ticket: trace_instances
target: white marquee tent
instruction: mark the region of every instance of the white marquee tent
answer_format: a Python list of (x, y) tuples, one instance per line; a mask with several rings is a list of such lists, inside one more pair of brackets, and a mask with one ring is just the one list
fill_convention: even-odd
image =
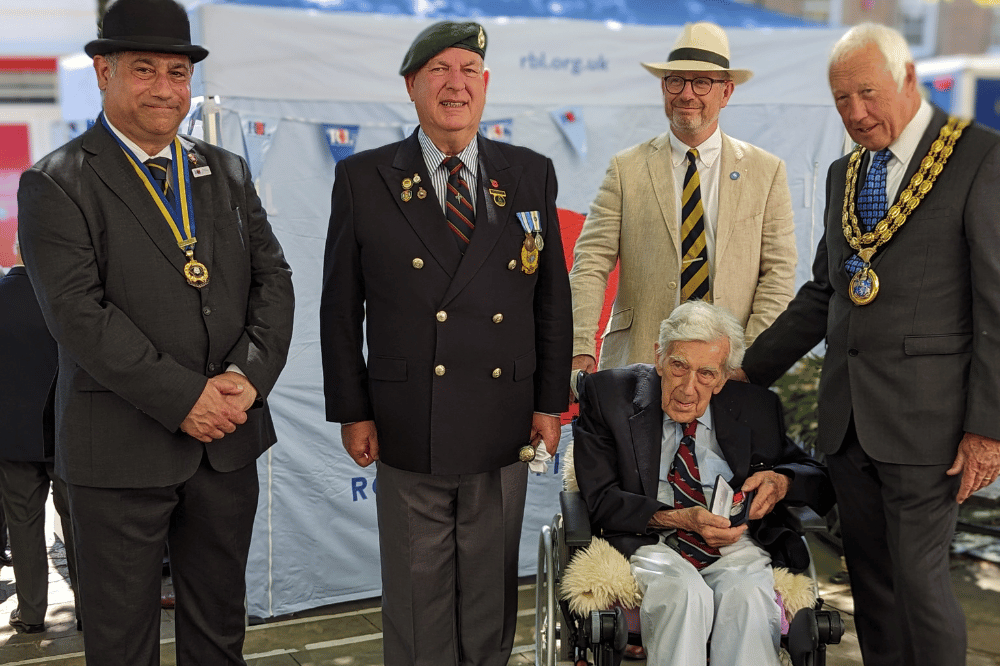
[[(320, 284), (335, 152), (340, 156), (401, 139), (418, 122), (397, 70), (412, 37), (434, 20), (424, 17), (226, 4), (204, 3), (191, 9), (195, 40), (210, 49), (210, 57), (196, 68), (195, 94), (207, 95), (206, 111), (218, 111), (219, 140), (225, 148), (248, 155), (263, 202), (292, 267), (296, 298), (295, 332), (289, 362), (270, 398), (280, 442), (259, 460), (261, 495), (247, 576), (250, 615), (265, 617), (379, 594), (378, 540), (372, 484), (374, 469), (358, 469), (340, 448), (339, 426), (324, 422), (318, 322)], [(584, 214), (613, 153), (667, 130), (658, 84), (638, 62), (664, 59), (681, 29), (678, 25), (637, 25), (604, 20), (480, 17), (490, 38), (486, 60), (491, 73), (485, 117), (496, 135), (551, 156), (558, 172), (560, 208)], [(826, 84), (826, 57), (840, 30), (801, 28), (728, 28), (734, 66), (755, 70), (755, 78), (737, 89), (721, 120), (724, 131), (775, 152), (787, 162), (796, 220), (800, 283), (806, 278), (821, 230), (826, 167), (842, 152), (843, 132)], [(521, 574), (534, 571), (538, 528), (556, 512), (559, 481), (556, 471), (531, 478), (521, 554)], [(65, 61), (63, 88), (81, 91), (63, 107), (66, 120), (94, 118), (96, 99), (87, 100), (88, 62)], [(566, 113), (572, 114), (574, 128), (564, 133)], [(205, 113), (206, 126), (216, 126)]]

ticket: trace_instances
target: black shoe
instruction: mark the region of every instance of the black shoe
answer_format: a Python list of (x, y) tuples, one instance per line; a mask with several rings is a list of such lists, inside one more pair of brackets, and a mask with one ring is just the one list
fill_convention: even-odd
[(0, 567), (5, 566), (12, 566), (12, 555), (10, 549), (0, 549)]
[(34, 624), (29, 624), (21, 620), (19, 607), (17, 608), (11, 613), (9, 622), (10, 626), (16, 629), (17, 631), (30, 634), (37, 633), (45, 632), (45, 627), (44, 623)]

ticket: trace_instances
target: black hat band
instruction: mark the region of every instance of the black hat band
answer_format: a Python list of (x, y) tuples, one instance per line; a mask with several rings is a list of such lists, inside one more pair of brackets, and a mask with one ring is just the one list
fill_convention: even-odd
[(729, 59), (716, 53), (702, 49), (687, 47), (676, 49), (671, 52), (668, 58), (670, 62), (681, 60), (696, 61), (701, 61), (716, 65), (726, 69), (730, 68)]
[(147, 44), (160, 45), (172, 47), (185, 46), (191, 46), (190, 40), (182, 40), (175, 36), (128, 35), (120, 35), (109, 39), (116, 42), (133, 42), (139, 44)]

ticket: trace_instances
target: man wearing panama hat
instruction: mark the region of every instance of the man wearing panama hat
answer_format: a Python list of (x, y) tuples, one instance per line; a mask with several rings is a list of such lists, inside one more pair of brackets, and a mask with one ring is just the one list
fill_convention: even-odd
[(265, 400), (285, 362), (291, 336), (293, 300), (290, 272), (241, 157), (176, 132), (190, 106), (192, 64), (207, 57), (207, 50), (191, 43), (187, 14), (175, 0), (118, 0), (104, 15), (100, 38), (86, 44), (105, 100), (96, 125), (23, 173), (18, 193), (20, 242), (46, 324), (59, 345), (59, 368), (53, 392), (56, 473), (67, 482), (75, 535), (87, 663), (153, 666), (159, 663), (160, 571), (165, 542), (169, 549), (176, 600), (176, 664), (243, 664), (245, 570), (258, 494), (255, 459), (277, 439)]
[(575, 260), (570, 274), (574, 314), (574, 371), (596, 369), (595, 339), (609, 273), (620, 260), (619, 287), (602, 346), (599, 366), (606, 369), (641, 362), (649, 363), (659, 324), (679, 303), (693, 299), (709, 300), (733, 313), (745, 328), (748, 344), (784, 309), (793, 292), (796, 256), (792, 207), (784, 163), (772, 154), (720, 132), (718, 112), (727, 105), (736, 87), (752, 78), (749, 70), (731, 68), (727, 34), (715, 24), (703, 22), (685, 25), (666, 61), (641, 64), (659, 80), (670, 130), (613, 156), (575, 247)]

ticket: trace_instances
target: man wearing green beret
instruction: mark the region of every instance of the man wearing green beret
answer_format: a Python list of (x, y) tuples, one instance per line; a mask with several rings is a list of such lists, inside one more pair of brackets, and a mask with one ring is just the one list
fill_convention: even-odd
[(569, 373), (572, 335), (569, 288), (555, 204), (557, 186), (552, 161), (532, 151), (478, 136), (489, 77), (483, 62), (487, 40), (480, 24), (444, 22), (427, 27), (412, 43), (400, 70), (421, 126), (405, 140), (354, 155), (336, 164), (320, 319), (328, 419), (341, 424), (345, 450), (362, 468), (377, 461), (377, 504), (381, 546), (385, 664), (505, 665), (512, 650), (517, 608), (517, 560), (528, 472), (518, 451), (541, 445), (554, 455), (559, 438), (559, 413), (566, 408), (565, 376)]

